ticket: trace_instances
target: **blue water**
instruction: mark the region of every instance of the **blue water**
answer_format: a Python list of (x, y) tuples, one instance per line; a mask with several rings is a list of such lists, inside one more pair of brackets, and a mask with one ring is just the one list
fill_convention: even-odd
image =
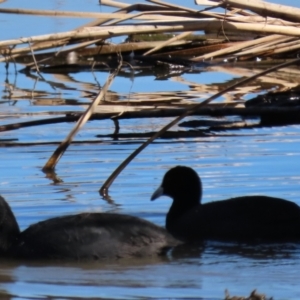
[[(187, 165), (196, 169), (202, 179), (204, 191), (203, 203), (246, 194), (262, 194), (285, 198), (300, 204), (300, 157), (300, 125), (232, 131), (212, 132), (209, 136), (185, 139), (157, 140), (140, 154), (119, 176), (110, 188), (111, 203), (102, 199), (98, 192), (102, 184), (118, 165), (141, 144), (142, 139), (121, 139), (115, 142), (110, 138), (97, 138), (99, 134), (113, 133), (115, 124), (110, 120), (88, 122), (75, 138), (75, 142), (85, 142), (70, 146), (56, 167), (57, 183), (47, 177), (41, 169), (58, 145), (68, 134), (75, 123), (65, 123), (24, 128), (0, 133), (0, 139), (15, 139), (10, 145), (0, 144), (0, 192), (10, 204), (22, 229), (33, 223), (51, 217), (90, 211), (111, 211), (134, 215), (164, 226), (165, 215), (170, 205), (170, 199), (165, 197), (150, 203), (150, 196), (160, 183), (165, 171), (175, 165)], [(69, 264), (50, 265), (2, 263), (0, 270), (0, 296), (14, 295), (13, 299), (54, 297), (58, 298), (77, 297), (83, 298), (126, 299), (134, 298), (179, 299), (187, 298), (208, 299), (224, 299), (224, 289), (228, 289), (230, 294), (248, 296), (253, 289), (278, 299), (300, 300), (299, 278), (300, 260), (300, 247), (296, 245), (278, 245), (269, 249), (265, 247), (250, 248), (228, 244), (210, 243), (183, 256), (171, 251), (166, 258), (113, 263)], [(2, 124), (42, 119), (62, 115), (66, 112), (83, 111), (91, 99), (86, 96), (85, 91), (99, 92), (92, 73), (87, 72), (69, 75), (44, 74), (44, 78), (36, 82), (23, 74), (15, 72), (11, 63), (6, 74), (4, 64), (0, 62), (0, 120)], [(211, 83), (221, 83), (239, 76), (215, 71), (199, 74), (187, 74), (164, 81), (158, 81), (152, 76), (130, 79), (117, 77), (109, 89), (127, 100), (132, 93), (161, 91), (190, 92), (190, 82), (200, 86)], [(51, 18), (0, 14), (0, 40), (68, 30), (89, 21), (70, 18)], [(40, 2), (6, 1), (2, 7), (90, 11), (105, 11), (96, 1), (44, 1)], [(120, 133), (153, 131), (170, 122), (172, 118), (120, 120)], [(108, 77), (106, 73), (95, 73), (97, 80), (103, 85)], [(286, 1), (285, 4), (300, 6), (298, 1)], [(72, 105), (73, 99), (82, 105)], [(255, 94), (257, 80), (251, 93)], [(21, 27), (16, 18), (24, 23)], [(182, 4), (181, 0), (172, 2)]]

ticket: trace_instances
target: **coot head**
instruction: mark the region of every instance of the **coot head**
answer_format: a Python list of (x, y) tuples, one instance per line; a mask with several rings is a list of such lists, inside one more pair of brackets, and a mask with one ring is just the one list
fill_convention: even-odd
[(20, 232), (19, 227), (15, 218), (9, 206), (3, 197), (0, 194), (0, 254), (5, 253), (12, 244), (16, 239)]
[(173, 200), (173, 205), (182, 207), (185, 211), (186, 210), (194, 206), (199, 205), (202, 195), (202, 187), (201, 180), (196, 172), (192, 168), (184, 166), (177, 166), (169, 170), (168, 170), (164, 176), (161, 186), (152, 194), (151, 200), (154, 200), (163, 195), (171, 197)]

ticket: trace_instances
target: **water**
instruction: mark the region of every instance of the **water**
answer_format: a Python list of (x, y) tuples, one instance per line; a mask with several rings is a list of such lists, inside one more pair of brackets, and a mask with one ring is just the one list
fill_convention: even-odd
[[(88, 122), (77, 136), (56, 167), (56, 182), (49, 178), (40, 170), (59, 144), (73, 128), (74, 122), (24, 128), (1, 133), (0, 140), (13, 138), (14, 142), (0, 142), (0, 192), (10, 204), (22, 230), (33, 223), (52, 217), (89, 211), (117, 212), (141, 217), (163, 226), (166, 213), (170, 205), (170, 199), (163, 198), (151, 203), (150, 196), (160, 183), (166, 170), (177, 164), (192, 166), (201, 175), (204, 189), (203, 203), (246, 194), (262, 194), (290, 199), (300, 205), (299, 176), (300, 125), (216, 132), (212, 132), (206, 137), (171, 139), (159, 139), (147, 148), (123, 171), (110, 188), (111, 203), (100, 197), (98, 190), (109, 175), (144, 139), (125, 139), (113, 140), (107, 137), (100, 138), (96, 135), (113, 133), (115, 124), (110, 120)], [(0, 295), (17, 299), (54, 297), (59, 298), (82, 298), (125, 299), (134, 298), (177, 299), (191, 298), (202, 299), (223, 299), (226, 287), (231, 294), (248, 296), (253, 288), (277, 299), (299, 299), (300, 246), (292, 244), (250, 247), (243, 245), (219, 243), (207, 243), (200, 247), (181, 252), (173, 250), (164, 258), (125, 261), (110, 263), (67, 263), (45, 264), (1, 262), (0, 273)], [(0, 81), (3, 86), (0, 93), (1, 125), (51, 117), (48, 112), (54, 112), (57, 116), (71, 111), (83, 111), (90, 98), (86, 96), (86, 91), (99, 91), (93, 75), (89, 72), (67, 75), (45, 74), (42, 81), (15, 72), (11, 64), (7, 73), (0, 63)], [(131, 93), (159, 91), (191, 91), (189, 82), (200, 84), (229, 81), (238, 75), (216, 71), (199, 74), (188, 74), (165, 81), (156, 81), (153, 76), (131, 79), (117, 77), (110, 90), (126, 98), (130, 98)], [(77, 19), (64, 19), (40, 18), (50, 23), (44, 27), (27, 28), (18, 26), (14, 31), (0, 30), (0, 39), (52, 32), (57, 28), (71, 29), (80, 25)], [(133, 119), (120, 121), (121, 133), (157, 130), (173, 118), (160, 119)], [(70, 9), (70, 2), (49, 1), (45, 7), (31, 6), (40, 9)], [(12, 15), (1, 15), (0, 19), (6, 28), (12, 27), (16, 18)], [(84, 11), (101, 11), (96, 1), (86, 1)], [(108, 75), (104, 73), (96, 73), (97, 80), (103, 85)], [(7, 1), (3, 6), (16, 8), (20, 1)], [(81, 8), (80, 2), (76, 2), (76, 10)], [(26, 17), (33, 24), (33, 17)], [(32, 91), (40, 93), (32, 97)], [(7, 91), (10, 85), (12, 94)], [(255, 93), (256, 86), (250, 93)]]

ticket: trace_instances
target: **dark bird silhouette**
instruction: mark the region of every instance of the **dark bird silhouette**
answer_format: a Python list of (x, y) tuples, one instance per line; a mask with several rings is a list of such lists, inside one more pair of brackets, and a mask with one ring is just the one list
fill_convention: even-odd
[(202, 190), (201, 180), (198, 175), (193, 169), (183, 166), (177, 166), (166, 172), (161, 185), (153, 194), (151, 200), (154, 200), (160, 196), (165, 195), (172, 198), (173, 202), (166, 218), (166, 227), (168, 231), (176, 237), (188, 241), (197, 241), (206, 239), (223, 240), (250, 241), (289, 241), (300, 240), (300, 207), (292, 202), (282, 199), (264, 196), (245, 196), (203, 204), (201, 204)]
[(127, 215), (108, 213), (84, 213), (53, 218), (31, 225), (21, 233), (13, 213), (4, 198), (0, 196), (0, 255), (3, 257), (26, 259), (42, 259), (91, 260), (98, 259), (98, 260), (153, 256), (162, 254), (170, 248), (179, 244), (165, 229), (155, 225), (148, 221), (135, 217)]

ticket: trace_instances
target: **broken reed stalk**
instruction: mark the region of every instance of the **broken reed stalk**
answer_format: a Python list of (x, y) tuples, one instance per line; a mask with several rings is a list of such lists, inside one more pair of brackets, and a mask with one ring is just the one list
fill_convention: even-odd
[(273, 41), (268, 42), (255, 46), (249, 48), (236, 54), (238, 56), (248, 55), (251, 54), (253, 55), (257, 53), (258, 54), (260, 54), (262, 52), (269, 52), (272, 50), (279, 48), (281, 44), (289, 42), (292, 40), (292, 43), (296, 43), (295, 42), (293, 37), (289, 37), (281, 36), (280, 37)]
[[(121, 9), (113, 13), (117, 14), (124, 13), (128, 14), (128, 16), (129, 17), (119, 19), (115, 19), (107, 20), (107, 22), (104, 22), (105, 26), (110, 25), (116, 24), (124, 21), (133, 18), (131, 14), (130, 16), (129, 13), (133, 12), (134, 11), (140, 11), (141, 13), (134, 14), (136, 19), (139, 15), (148, 14), (157, 14), (163, 7), (159, 6), (144, 4), (136, 4), (128, 5), (130, 4), (117, 3), (120, 5), (116, 7), (122, 8)], [(110, 1), (101, 1), (101, 4), (111, 6), (116, 6), (116, 3), (117, 2)], [(163, 13), (166, 13), (170, 11), (164, 10)], [(112, 2), (115, 4), (115, 5), (112, 5)]]
[(265, 17), (256, 15), (247, 16), (243, 16), (227, 15), (227, 14), (222, 17), (228, 21), (236, 22), (249, 23), (265, 23), (272, 25), (291, 26), (297, 26), (298, 23), (294, 22), (284, 21), (284, 20), (272, 18), (270, 16), (267, 20)]
[(54, 34), (40, 35), (39, 36), (25, 37), (21, 39), (17, 39), (2, 41), (0, 43), (0, 47), (18, 45), (30, 42), (52, 41), (69, 38), (69, 39), (96, 38), (110, 38), (118, 36), (142, 33), (156, 33), (173, 32), (184, 31), (207, 30), (219, 30), (221, 27), (224, 31), (228, 30), (233, 31), (237, 30), (238, 31), (255, 32), (260, 34), (265, 33), (270, 33), (300, 37), (300, 28), (289, 26), (284, 26), (264, 24), (255, 24), (232, 22), (217, 20), (202, 20), (200, 19), (196, 22), (191, 20), (187, 21), (182, 20), (174, 23), (163, 25), (131, 25), (115, 26), (91, 27), (87, 27), (78, 31), (71, 31)]
[(108, 0), (101, 0), (100, 4), (103, 5), (114, 7), (122, 9), (128, 7), (128, 4), (121, 2), (114, 1)]
[(187, 110), (181, 115), (166, 125), (159, 131), (155, 133), (152, 137), (142, 144), (121, 163), (108, 178), (104, 183), (100, 189), (99, 192), (102, 197), (107, 198), (109, 197), (108, 192), (109, 188), (116, 178), (127, 165), (144, 149), (153, 141), (181, 120), (192, 113), (197, 109), (207, 104), (213, 100), (237, 87), (247, 83), (261, 76), (287, 66), (298, 63), (300, 62), (300, 58), (294, 60), (277, 65), (254, 75), (250, 77), (244, 79), (224, 89), (198, 104)]
[(197, 5), (208, 6), (219, 6), (219, 3), (214, 2), (214, 0), (195, 0), (195, 2)]
[(300, 47), (300, 45), (298, 39), (297, 41), (292, 42), (286, 45), (281, 45), (281, 47), (273, 50), (272, 53), (275, 54), (285, 53), (285, 52), (298, 50)]
[(253, 46), (259, 46), (264, 43), (272, 41), (276, 41), (283, 36), (279, 35), (271, 35), (253, 40), (243, 42), (239, 42), (231, 46), (224, 49), (218, 50), (207, 54), (192, 58), (191, 60), (194, 61), (200, 61), (218, 56), (231, 54), (240, 50)]
[(245, 9), (250, 10), (256, 13), (265, 17), (270, 17), (279, 18), (294, 22), (300, 22), (300, 9), (295, 7), (287, 6), (279, 4), (275, 4), (264, 1), (256, 1), (234, 0), (225, 0), (221, 1), (217, 0), (211, 0), (217, 2), (221, 2), (219, 6), (225, 7), (225, 8), (229, 6), (237, 8)]
[(153, 3), (164, 6), (168, 8), (170, 8), (185, 11), (190, 13), (195, 14), (195, 13), (199, 15), (199, 17), (213, 17), (217, 19), (220, 19), (225, 20), (223, 19), (227, 16), (226, 15), (215, 13), (204, 11), (200, 11), (182, 6), (169, 3), (159, 0), (146, 0), (148, 1), (152, 3)]
[[(61, 16), (66, 17), (79, 17), (86, 18), (109, 19), (114, 19), (118, 18), (119, 19), (136, 18), (136, 15), (142, 15), (137, 19), (148, 20), (159, 20), (163, 21), (167, 18), (165, 16), (155, 15), (161, 13), (172, 14), (172, 12), (164, 11), (159, 12), (153, 11), (135, 14), (130, 15), (125, 13), (96, 13), (74, 12), (67, 11), (63, 12), (61, 11), (39, 10), (14, 9), (0, 8), (0, 13), (22, 14), (31, 15), (36, 15), (53, 16), (57, 17)], [(175, 21), (178, 18), (175, 16), (168, 16)], [(151, 16), (151, 14), (155, 14)]]
[(187, 31), (189, 32), (184, 32), (164, 42), (161, 42), (159, 46), (158, 44), (157, 46), (152, 48), (152, 49), (148, 51), (143, 54), (145, 56), (150, 54), (156, 51), (161, 49), (162, 48), (171, 44), (175, 41), (177, 41), (184, 38), (193, 33), (192, 31)]
[(122, 61), (121, 59), (118, 68), (111, 74), (110, 75), (106, 82), (101, 91), (90, 105), (88, 109), (86, 111), (80, 118), (76, 124), (73, 129), (66, 138), (59, 146), (52, 155), (45, 165), (42, 170), (45, 172), (53, 172), (54, 169), (59, 160), (68, 147), (72, 141), (72, 140), (77, 133), (84, 125), (88, 120), (93, 113), (96, 107), (104, 97), (109, 87), (113, 81), (115, 77), (119, 72), (122, 65)]
[(146, 0), (148, 1), (152, 3), (153, 3), (164, 6), (171, 8), (174, 8), (178, 10), (184, 10), (188, 12), (195, 13), (199, 12), (198, 11), (194, 9), (188, 8), (183, 6), (177, 5), (170, 3), (165, 2), (160, 0)]
[[(40, 10), (15, 9), (5, 8), (0, 8), (0, 13), (20, 14), (33, 15), (53, 16), (58, 17), (75, 17), (88, 18), (107, 19), (124, 18), (128, 17), (128, 15), (123, 13), (96, 13), (84, 12), (62, 11)], [(151, 19), (154, 19), (163, 20), (164, 18), (160, 16), (152, 16)], [(149, 19), (151, 17), (149, 17), (145, 19)]]

